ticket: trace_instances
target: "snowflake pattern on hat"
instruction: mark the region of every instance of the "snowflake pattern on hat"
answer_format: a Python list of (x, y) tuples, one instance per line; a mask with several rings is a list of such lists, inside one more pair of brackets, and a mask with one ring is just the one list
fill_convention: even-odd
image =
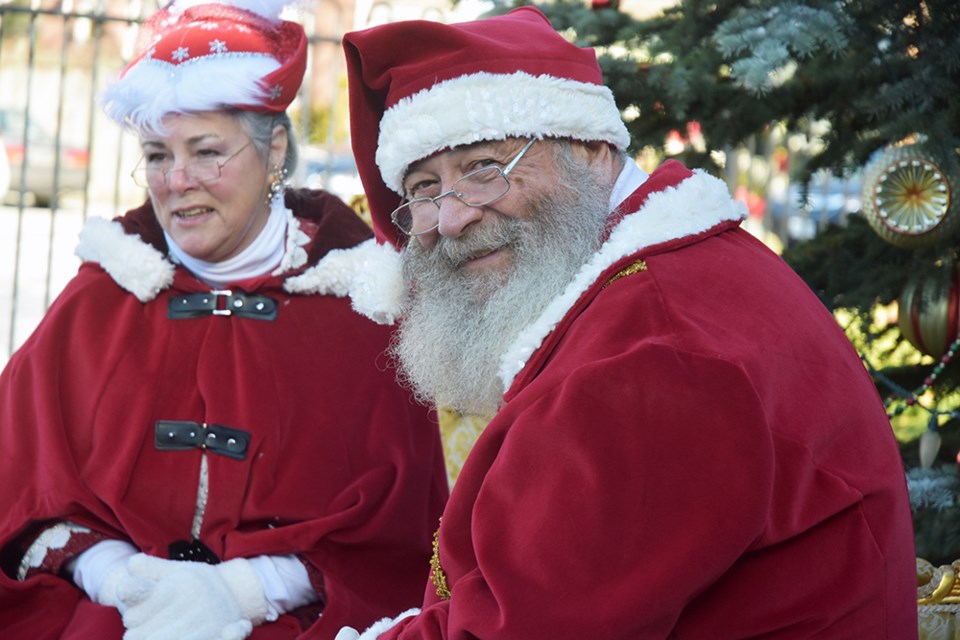
[(279, 18), (287, 0), (265, 0), (256, 6), (236, 0), (232, 2), (188, 2), (174, 3), (157, 12), (142, 26), (140, 53), (100, 97), (105, 113), (121, 124), (135, 128), (157, 128), (163, 117), (171, 113), (237, 108), (267, 113), (283, 112), (296, 96), (306, 69), (306, 36), (301, 25)]

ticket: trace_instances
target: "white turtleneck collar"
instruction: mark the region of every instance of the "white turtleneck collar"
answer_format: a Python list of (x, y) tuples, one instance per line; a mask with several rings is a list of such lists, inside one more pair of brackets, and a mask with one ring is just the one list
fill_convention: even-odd
[(648, 179), (649, 175), (637, 166), (635, 162), (627, 160), (612, 189), (609, 201), (609, 210), (612, 212), (628, 197)]

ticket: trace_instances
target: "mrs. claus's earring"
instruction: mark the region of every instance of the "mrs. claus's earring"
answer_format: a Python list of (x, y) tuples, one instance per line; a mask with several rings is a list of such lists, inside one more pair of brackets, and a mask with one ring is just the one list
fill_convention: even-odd
[(285, 178), (286, 178), (287, 172), (286, 168), (279, 166), (274, 167), (273, 179), (269, 187), (269, 192), (267, 200), (269, 204), (277, 198), (283, 196), (287, 186)]

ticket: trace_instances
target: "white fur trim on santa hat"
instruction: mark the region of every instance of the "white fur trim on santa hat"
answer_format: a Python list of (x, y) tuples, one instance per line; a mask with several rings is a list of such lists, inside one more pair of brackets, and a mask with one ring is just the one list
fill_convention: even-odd
[(695, 171), (693, 175), (676, 186), (651, 194), (640, 210), (624, 217), (601, 248), (579, 271), (564, 291), (545, 308), (538, 319), (523, 329), (503, 355), (498, 373), (506, 393), (531, 356), (535, 352), (586, 290), (594, 283), (603, 271), (619, 260), (644, 248), (672, 240), (701, 233), (724, 221), (741, 220), (746, 216), (745, 206), (731, 197), (726, 183), (702, 171)]
[(218, 2), (214, 0), (177, 0), (169, 5), (169, 9), (172, 14), (178, 14), (192, 7), (211, 4), (222, 4), (251, 12), (273, 22), (279, 21), (282, 13), (287, 7), (306, 3), (306, 0), (298, 0), (294, 2), (287, 0), (231, 0)]
[(119, 286), (133, 294), (143, 303), (155, 298), (161, 290), (168, 288), (173, 282), (175, 266), (166, 260), (161, 252), (146, 244), (137, 236), (126, 234), (119, 222), (113, 222), (101, 217), (91, 217), (86, 222), (81, 232), (75, 253), (82, 261), (98, 263), (113, 279)]
[(373, 238), (350, 249), (332, 250), (315, 265), (300, 275), (287, 279), (283, 287), (291, 293), (312, 293), (342, 297), (349, 296), (353, 307), (356, 311), (381, 324), (393, 324), (401, 313), (403, 294), (402, 270), (399, 253), (390, 245), (377, 243)]
[(162, 118), (171, 113), (218, 110), (227, 105), (251, 105), (263, 103), (267, 98), (267, 91), (258, 80), (280, 67), (280, 63), (272, 56), (263, 54), (227, 52), (215, 55), (203, 55), (176, 65), (157, 59), (145, 58), (128, 70), (124, 76), (109, 86), (101, 95), (99, 100), (106, 114), (121, 126), (127, 126), (137, 130), (159, 131)]
[(630, 138), (610, 90), (605, 86), (546, 75), (534, 76), (527, 73), (499, 74), (481, 72), (445, 81), (403, 99), (386, 111), (381, 120), (376, 160), (385, 184), (399, 194), (403, 195), (402, 181), (409, 165), (442, 149), (489, 140), (501, 140), (507, 137), (568, 138), (584, 141), (606, 141), (623, 150), (628, 146)]

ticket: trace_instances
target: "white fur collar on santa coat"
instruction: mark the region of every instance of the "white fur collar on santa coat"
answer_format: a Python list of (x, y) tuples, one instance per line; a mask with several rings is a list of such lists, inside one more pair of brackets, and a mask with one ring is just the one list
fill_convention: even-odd
[[(701, 171), (696, 172), (676, 186), (651, 194), (641, 209), (624, 217), (598, 251), (578, 272), (567, 287), (544, 309), (539, 318), (523, 329), (501, 358), (499, 375), (505, 392), (533, 353), (601, 273), (617, 261), (642, 249), (668, 241), (699, 234), (725, 221), (744, 219), (746, 207), (732, 198), (724, 182)], [(354, 248), (332, 251), (316, 265), (301, 275), (289, 280), (287, 287), (297, 290), (351, 297), (356, 310), (379, 322), (392, 324), (402, 313), (403, 289), (399, 254), (393, 247), (370, 240)]]
[[(82, 261), (99, 264), (120, 287), (136, 296), (142, 302), (148, 302), (172, 285), (176, 266), (172, 259), (146, 242), (138, 235), (126, 233), (119, 221), (111, 221), (101, 217), (91, 217), (85, 223), (80, 233), (75, 253)], [(272, 205), (280, 215), (285, 215), (287, 219), (283, 257), (279, 266), (273, 273), (277, 275), (299, 267), (307, 262), (307, 254), (303, 247), (311, 239), (301, 230), (299, 221), (283, 203), (282, 199), (276, 199)]]

